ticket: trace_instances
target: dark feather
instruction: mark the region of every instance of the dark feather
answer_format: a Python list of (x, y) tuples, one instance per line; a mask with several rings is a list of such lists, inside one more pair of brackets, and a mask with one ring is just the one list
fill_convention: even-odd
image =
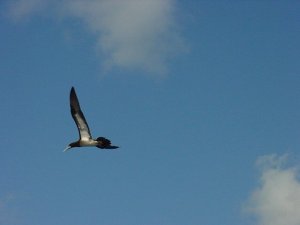
[(81, 110), (79, 102), (74, 88), (73, 86), (70, 93), (70, 101), (71, 113), (74, 120), (77, 126), (80, 138), (81, 139), (89, 139), (93, 138), (91, 136), (90, 130), (83, 113)]

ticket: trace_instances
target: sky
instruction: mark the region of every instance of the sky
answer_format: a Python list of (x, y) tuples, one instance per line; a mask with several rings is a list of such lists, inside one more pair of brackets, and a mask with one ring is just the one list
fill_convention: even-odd
[[(0, 94), (2, 120), (0, 160), (0, 225), (66, 225), (217, 225), (300, 225), (300, 220), (300, 112), (299, 20), (300, 1), (291, 0), (266, 1), (126, 0), (61, 0), (5, 0), (0, 2)], [(103, 150), (96, 148), (79, 148), (63, 153), (63, 149), (79, 137), (70, 113), (69, 94), (71, 86), (75, 87), (81, 106), (94, 138), (104, 136), (120, 147), (116, 150)]]

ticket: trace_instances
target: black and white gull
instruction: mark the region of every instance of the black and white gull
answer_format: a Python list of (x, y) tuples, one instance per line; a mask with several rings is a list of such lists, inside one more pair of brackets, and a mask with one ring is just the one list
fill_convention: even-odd
[(79, 140), (71, 143), (64, 149), (64, 152), (72, 148), (77, 147), (93, 147), (91, 146), (97, 147), (101, 149), (115, 149), (120, 147), (111, 145), (111, 141), (108, 139), (104, 137), (99, 137), (95, 139), (92, 138), (90, 130), (88, 124), (80, 107), (80, 105), (74, 87), (72, 87), (70, 93), (70, 102), (71, 114), (77, 126), (79, 134)]

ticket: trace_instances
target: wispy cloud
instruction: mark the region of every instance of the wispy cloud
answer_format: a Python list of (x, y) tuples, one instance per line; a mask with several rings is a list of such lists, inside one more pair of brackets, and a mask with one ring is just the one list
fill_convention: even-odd
[(298, 171), (296, 167), (284, 167), (288, 156), (267, 155), (269, 156), (264, 156), (258, 159), (257, 163), (261, 170), (261, 174), (259, 187), (254, 191), (246, 208), (256, 217), (259, 225), (300, 225), (300, 182), (298, 179)]
[(45, 0), (18, 0), (14, 1), (10, 1), (8, 4), (8, 11), (7, 16), (12, 20), (16, 22), (19, 22), (26, 18), (31, 16), (39, 12), (46, 7), (48, 2)]
[(10, 14), (16, 21), (23, 17), (29, 16), (46, 7), (51, 7), (53, 13), (53, 9), (62, 12), (64, 16), (73, 17), (78, 18), (86, 23), (89, 31), (95, 35), (97, 40), (96, 47), (105, 57), (104, 67), (109, 68), (114, 66), (126, 68), (142, 70), (153, 73), (165, 74), (167, 71), (167, 65), (170, 58), (175, 55), (181, 53), (184, 48), (183, 42), (176, 28), (177, 27), (175, 15), (176, 8), (176, 4), (175, 0), (81, 0), (65, 0), (61, 1), (39, 0), (16, 0), (10, 7)]
[(20, 219), (16, 212), (15, 205), (15, 198), (16, 198), (14, 194), (9, 193), (0, 197), (0, 224), (13, 225), (20, 224)]

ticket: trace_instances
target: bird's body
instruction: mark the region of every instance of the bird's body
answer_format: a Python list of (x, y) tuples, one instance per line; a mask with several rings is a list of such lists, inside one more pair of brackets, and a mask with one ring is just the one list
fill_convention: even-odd
[(119, 147), (117, 146), (112, 146), (110, 140), (107, 139), (103, 137), (98, 137), (97, 139), (93, 139), (91, 135), (90, 130), (83, 113), (81, 110), (77, 96), (74, 87), (71, 88), (70, 97), (70, 102), (71, 114), (77, 126), (79, 134), (79, 140), (75, 142), (70, 143), (64, 151), (66, 151), (71, 148), (76, 147), (97, 147), (103, 149), (115, 149)]

